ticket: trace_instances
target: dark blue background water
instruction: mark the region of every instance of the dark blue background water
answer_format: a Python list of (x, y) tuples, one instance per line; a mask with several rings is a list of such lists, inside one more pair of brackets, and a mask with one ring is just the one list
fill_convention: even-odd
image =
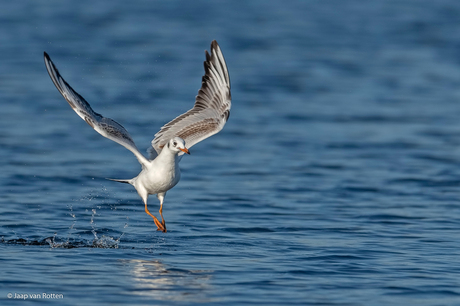
[[(56, 305), (247, 304), (282, 305), (460, 305), (460, 3), (455, 0), (433, 1), (109, 1), (55, 1), (5, 1), (0, 12), (0, 267), (0, 304), (19, 304), (7, 294), (61, 294), (60, 299), (27, 299), (21, 306), (53, 301)], [(104, 178), (133, 178), (141, 168), (131, 152), (97, 134), (74, 113), (52, 84), (43, 65), (43, 50), (49, 53), (68, 82), (91, 103), (95, 110), (124, 124), (143, 151), (161, 126), (192, 106), (203, 75), (204, 52), (214, 38), (219, 42), (226, 58), (232, 82), (233, 111), (224, 131), (192, 148), (192, 155), (182, 159), (182, 181), (167, 194), (164, 211), (169, 233), (159, 233), (133, 188)], [(158, 212), (158, 201), (150, 197), (150, 211)]]

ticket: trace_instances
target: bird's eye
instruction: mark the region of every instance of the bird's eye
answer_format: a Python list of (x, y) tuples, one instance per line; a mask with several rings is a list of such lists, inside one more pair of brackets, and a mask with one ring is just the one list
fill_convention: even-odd
[(177, 142), (173, 142), (173, 146), (176, 146), (177, 144)]

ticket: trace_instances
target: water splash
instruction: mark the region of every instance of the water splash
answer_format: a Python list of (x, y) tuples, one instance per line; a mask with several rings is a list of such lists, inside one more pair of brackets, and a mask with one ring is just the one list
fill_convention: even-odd
[(91, 218), (90, 223), (91, 224), (93, 229), (94, 229), (94, 217), (96, 214), (96, 209), (92, 209), (92, 214)]
[(92, 231), (92, 232), (95, 238), (92, 242), (92, 247), (99, 248), (118, 248), (118, 246), (120, 242), (120, 240), (124, 234), (124, 233), (121, 234), (119, 238), (115, 240), (114, 238), (103, 235), (101, 238), (98, 238), (95, 230)]
[[(96, 209), (92, 209), (92, 213), (90, 221), (91, 227), (91, 232), (95, 238), (89, 240), (79, 239), (72, 239), (72, 233), (75, 231), (76, 217), (71, 206), (69, 206), (71, 216), (74, 220), (70, 226), (67, 237), (63, 240), (59, 238), (57, 233), (55, 232), (53, 236), (40, 240), (33, 240), (20, 238), (8, 240), (6, 240), (2, 237), (0, 243), (11, 244), (29, 245), (48, 246), (53, 249), (58, 248), (65, 248), (69, 249), (74, 248), (118, 248), (121, 240), (124, 235), (124, 232), (116, 239), (112, 237), (103, 235), (99, 238), (96, 229), (96, 225), (95, 218), (97, 211)], [(127, 226), (127, 222), (124, 227), (125, 229)]]
[[(83, 238), (80, 233), (76, 235), (76, 229), (77, 217), (72, 204), (67, 205), (68, 211), (68, 215), (70, 215), (72, 221), (68, 229), (67, 235), (61, 238), (59, 237), (56, 231), (53, 236), (42, 239), (37, 239), (21, 238), (13, 228), (12, 230), (14, 239), (7, 239), (6, 241), (4, 237), (0, 237), (0, 243), (5, 244), (35, 246), (48, 246), (53, 249), (56, 248), (119, 248), (120, 241), (124, 235), (124, 232), (117, 238), (104, 235), (100, 236), (102, 234), (97, 232), (97, 224), (96, 220), (97, 214), (97, 209), (102, 209), (102, 206), (97, 205), (91, 209), (91, 215), (89, 223), (91, 228), (90, 230), (93, 236)], [(84, 199), (86, 201), (91, 201), (96, 197), (89, 193), (89, 196)], [(126, 217), (126, 221), (122, 229), (126, 229), (129, 225), (129, 217)], [(103, 188), (103, 192), (107, 192), (107, 190)], [(90, 209), (86, 209), (87, 213)]]
[(53, 233), (55, 234), (51, 237), (44, 239), (49, 245), (52, 248), (73, 248), (77, 246), (73, 246), (69, 241), (69, 237), (66, 241), (62, 242), (57, 242), (56, 239), (57, 233)]
[(121, 239), (123, 234), (117, 239), (103, 235), (100, 239), (97, 235), (95, 231), (93, 231), (94, 236), (94, 240), (80, 241), (72, 241), (68, 240), (60, 242), (57, 238), (57, 234), (51, 237), (45, 239), (41, 241), (28, 241), (24, 239), (7, 241), (3, 241), (10, 244), (35, 245), (48, 245), (52, 248), (68, 248), (66, 249), (75, 248), (118, 248)]

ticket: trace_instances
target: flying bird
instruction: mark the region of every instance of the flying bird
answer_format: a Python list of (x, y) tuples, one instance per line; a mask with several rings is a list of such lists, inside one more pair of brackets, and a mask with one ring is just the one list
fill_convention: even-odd
[[(162, 211), (165, 196), (167, 191), (174, 187), (179, 182), (181, 174), (179, 164), (184, 154), (190, 154), (189, 150), (192, 146), (222, 130), (230, 115), (231, 101), (230, 81), (226, 63), (218, 43), (214, 40), (211, 44), (210, 54), (206, 51), (204, 65), (205, 74), (202, 78), (202, 85), (196, 97), (193, 108), (164, 125), (155, 135), (148, 150), (149, 158), (147, 158), (139, 151), (130, 135), (122, 125), (113, 120), (95, 112), (87, 101), (79, 94), (64, 80), (46, 52), (43, 54), (46, 68), (55, 86), (71, 107), (81, 118), (97, 132), (103, 136), (123, 146), (134, 154), (142, 167), (141, 171), (135, 178), (124, 180), (110, 179), (114, 181), (131, 184), (137, 191), (145, 206), (145, 212), (152, 217), (159, 231), (166, 232), (166, 226)], [(160, 204), (159, 212), (162, 220), (161, 222), (147, 209), (148, 196), (156, 194)]]

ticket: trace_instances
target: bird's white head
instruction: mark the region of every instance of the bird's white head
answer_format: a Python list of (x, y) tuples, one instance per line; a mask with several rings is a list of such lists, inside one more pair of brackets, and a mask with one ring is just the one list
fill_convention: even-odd
[(170, 150), (176, 154), (177, 154), (181, 151), (185, 153), (190, 154), (189, 150), (187, 149), (185, 145), (185, 141), (181, 138), (179, 137), (175, 137), (171, 139), (166, 147)]

